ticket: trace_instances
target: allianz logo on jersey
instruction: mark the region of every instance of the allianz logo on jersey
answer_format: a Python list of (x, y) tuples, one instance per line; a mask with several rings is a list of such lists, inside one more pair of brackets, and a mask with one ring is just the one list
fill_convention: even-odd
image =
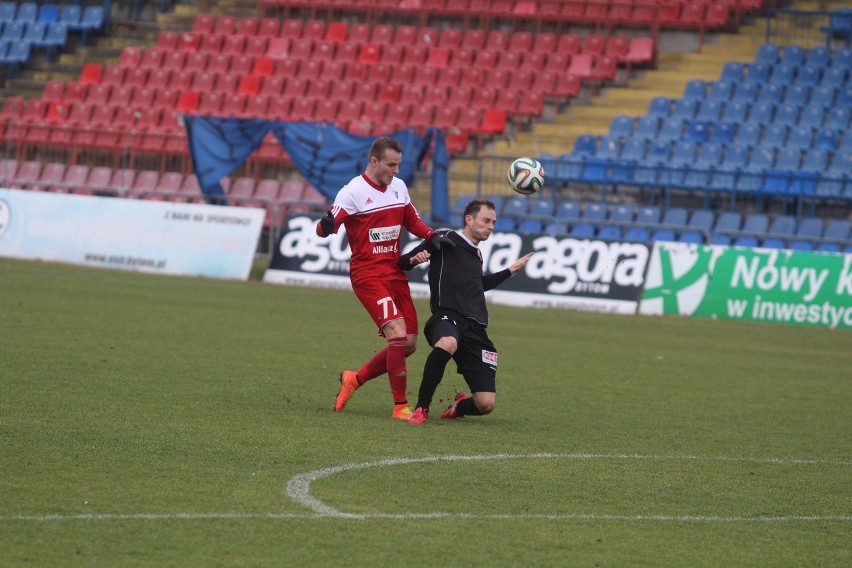
[(388, 241), (393, 241), (398, 239), (400, 235), (401, 229), (401, 225), (397, 225), (390, 227), (377, 227), (369, 230), (369, 238), (371, 243), (383, 242)]

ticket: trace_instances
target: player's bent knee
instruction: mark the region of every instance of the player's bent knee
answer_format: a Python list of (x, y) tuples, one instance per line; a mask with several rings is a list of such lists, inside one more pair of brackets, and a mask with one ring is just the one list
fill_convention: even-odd
[(435, 342), (434, 347), (440, 348), (446, 351), (452, 355), (456, 352), (457, 348), (457, 342), (455, 338), (450, 336), (446, 336), (439, 339)]
[(474, 402), (477, 408), (482, 415), (490, 414), (495, 409), (496, 403), (496, 397), (491, 393), (484, 393), (491, 396), (481, 396), (482, 393), (477, 393), (474, 398)]

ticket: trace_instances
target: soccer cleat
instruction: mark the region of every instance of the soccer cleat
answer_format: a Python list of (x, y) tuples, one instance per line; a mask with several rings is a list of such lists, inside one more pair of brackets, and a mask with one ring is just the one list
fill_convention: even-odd
[(408, 420), (413, 414), (409, 405), (407, 404), (398, 404), (400, 405), (395, 405), (392, 414), (392, 418), (400, 420)]
[(340, 390), (336, 397), (333, 411), (338, 412), (342, 411), (349, 400), (360, 386), (357, 380), (357, 376), (356, 372), (350, 371), (343, 371), (340, 376), (340, 381), (341, 385)]
[(422, 407), (417, 407), (413, 414), (409, 417), (407, 421), (413, 424), (420, 424), (424, 423), (429, 416), (429, 410)]
[(465, 416), (459, 417), (457, 413), (457, 407), (460, 402), (465, 399), (470, 397), (464, 392), (458, 392), (455, 398), (454, 403), (442, 412), (441, 417), (443, 419), (450, 419), (463, 418)]

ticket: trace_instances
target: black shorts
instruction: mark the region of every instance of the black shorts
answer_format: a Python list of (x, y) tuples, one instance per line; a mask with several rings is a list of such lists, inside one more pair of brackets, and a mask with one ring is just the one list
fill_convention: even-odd
[(457, 372), (462, 375), (472, 392), (496, 392), (497, 350), (487, 335), (486, 328), (469, 319), (449, 314), (436, 313), (426, 323), (424, 329), (424, 335), (431, 346), (442, 337), (452, 337), (456, 339), (458, 347), (453, 357), (457, 366)]

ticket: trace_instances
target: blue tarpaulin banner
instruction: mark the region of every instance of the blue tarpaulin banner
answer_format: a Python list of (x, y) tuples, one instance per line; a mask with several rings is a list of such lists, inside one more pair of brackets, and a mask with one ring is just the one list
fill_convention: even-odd
[[(184, 116), (189, 148), (201, 190), (214, 201), (225, 194), (219, 182), (247, 160), (254, 150), (260, 146), (267, 133), (271, 132), (282, 145), (292, 160), (294, 165), (310, 184), (332, 201), (340, 188), (366, 169), (369, 149), (375, 137), (357, 136), (325, 123), (305, 123), (199, 116)], [(430, 127), (422, 138), (412, 130), (403, 130), (387, 134), (398, 140), (404, 149), (399, 177), (408, 184), (412, 183), (416, 169), (431, 149), (433, 163), (431, 212), (433, 220), (448, 221), (450, 209), (447, 172), (448, 158), (443, 131)]]

